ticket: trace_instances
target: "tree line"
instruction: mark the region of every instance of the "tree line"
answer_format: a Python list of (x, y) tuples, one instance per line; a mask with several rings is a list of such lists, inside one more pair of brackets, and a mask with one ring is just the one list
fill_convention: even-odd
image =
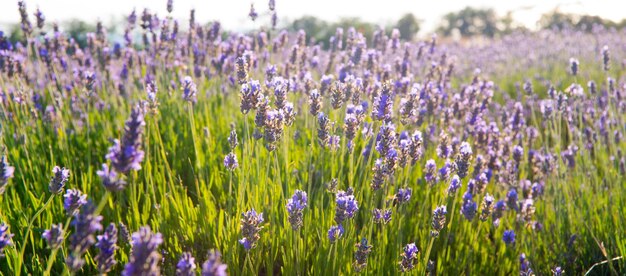
[[(436, 30), (439, 35), (465, 38), (479, 36), (492, 38), (510, 33), (517, 30), (528, 31), (526, 28), (513, 20), (512, 11), (500, 16), (492, 9), (466, 7), (461, 10), (444, 14)], [(337, 28), (346, 29), (352, 26), (370, 41), (375, 30), (382, 28), (377, 24), (365, 21), (359, 18), (343, 18), (335, 22), (330, 22), (311, 16), (303, 16), (283, 25), (283, 27), (293, 31), (304, 30), (307, 34), (307, 39), (322, 43), (326, 47), (330, 37), (334, 35)], [(626, 27), (626, 18), (619, 22), (615, 22), (598, 16), (584, 15), (565, 13), (556, 9), (543, 15), (537, 23), (540, 29), (555, 29), (559, 30), (568, 29), (585, 32), (591, 32), (598, 27), (621, 29)], [(389, 32), (394, 28), (399, 30), (402, 39), (411, 40), (417, 35), (421, 28), (421, 20), (411, 13), (407, 13), (394, 23), (386, 26), (385, 30)], [(86, 33), (95, 31), (96, 27), (94, 23), (77, 20), (71, 20), (61, 24), (63, 30), (70, 35), (82, 46), (86, 45)], [(3, 32), (5, 37), (11, 42), (23, 41), (23, 36), (18, 23), (8, 27), (8, 31)], [(114, 29), (109, 29), (110, 33), (117, 35)]]

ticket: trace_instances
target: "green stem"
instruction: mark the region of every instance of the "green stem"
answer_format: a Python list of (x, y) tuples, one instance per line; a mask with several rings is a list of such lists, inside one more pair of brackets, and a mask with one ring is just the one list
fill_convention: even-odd
[(16, 276), (20, 276), (21, 272), (23, 256), (24, 256), (26, 246), (28, 242), (32, 226), (34, 222), (37, 218), (47, 207), (52, 201), (54, 197), (53, 193), (46, 202), (43, 207), (39, 209), (31, 219), (27, 228), (27, 230), (24, 236), (25, 237), (21, 247), (19, 255), (16, 261)]

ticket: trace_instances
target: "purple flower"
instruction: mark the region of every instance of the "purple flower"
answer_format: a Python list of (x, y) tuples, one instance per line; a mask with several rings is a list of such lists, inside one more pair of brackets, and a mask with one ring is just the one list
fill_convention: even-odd
[(354, 260), (353, 266), (357, 272), (362, 271), (367, 265), (367, 260), (368, 256), (371, 252), (372, 245), (368, 245), (368, 242), (366, 238), (362, 238), (360, 242), (356, 244), (356, 249), (357, 247), (356, 253), (355, 251), (354, 256), (355, 262)]
[(388, 85), (383, 85), (383, 90), (379, 96), (375, 98), (373, 105), (373, 109), (372, 118), (375, 120), (389, 121), (391, 118), (393, 110), (393, 100), (389, 94), (389, 90)]
[(234, 171), (237, 167), (238, 169), (238, 163), (236, 155), (232, 152), (231, 152), (225, 156), (224, 161), (224, 166), (230, 171)]
[(560, 276), (565, 274), (565, 270), (559, 266), (558, 266), (553, 269), (552, 270), (553, 276)]
[(333, 243), (342, 237), (344, 233), (344, 229), (342, 225), (340, 224), (336, 226), (332, 225), (328, 231), (328, 237), (331, 243)]
[(243, 238), (238, 241), (248, 251), (255, 247), (257, 242), (260, 238), (259, 234), (263, 227), (261, 225), (264, 221), (263, 217), (263, 213), (258, 213), (253, 209), (243, 213), (243, 217), (241, 220), (241, 230)]
[(335, 215), (334, 219), (336, 223), (340, 224), (347, 219), (353, 218), (355, 214), (358, 209), (358, 203), (353, 194), (347, 193), (343, 191), (339, 191), (336, 195), (336, 201), (335, 199), (336, 206), (335, 211)]
[(139, 229), (139, 231), (132, 234), (132, 250), (129, 262), (126, 264), (122, 273), (123, 276), (155, 275), (160, 275), (159, 264), (161, 260), (161, 255), (159, 252), (158, 247), (164, 242), (161, 234), (152, 232), (149, 226), (144, 226)]
[(505, 230), (502, 238), (503, 242), (507, 245), (513, 245), (515, 242), (515, 234), (513, 230)]
[(55, 166), (52, 171), (53, 172), (53, 176), (49, 184), (49, 191), (54, 194), (56, 194), (60, 193), (63, 189), (70, 176), (70, 172), (69, 169), (63, 168), (61, 168), (57, 166)]
[(9, 179), (13, 177), (15, 169), (14, 167), (10, 166), (5, 155), (0, 160), (0, 194), (2, 194)]
[(437, 178), (436, 173), (436, 165), (435, 160), (431, 159), (426, 162), (426, 164), (424, 170), (424, 178), (426, 182), (432, 185), (435, 184)]
[(438, 236), (440, 231), (445, 227), (446, 219), (447, 209), (445, 205), (440, 205), (442, 206), (438, 206), (433, 212), (433, 215), (431, 225), (433, 229), (431, 232), (431, 236), (433, 237), (437, 237)]
[(96, 245), (99, 250), (98, 256), (97, 254), (95, 258), (97, 262), (98, 269), (103, 275), (110, 271), (113, 266), (117, 263), (115, 259), (115, 252), (117, 248), (117, 242), (118, 232), (116, 227), (114, 223), (111, 223), (106, 229), (102, 235), (97, 235), (97, 241)]
[(373, 212), (373, 217), (374, 223), (381, 224), (386, 224), (390, 222), (391, 220), (392, 211), (389, 209), (383, 209), (385, 210), (379, 209), (374, 209)]
[(197, 89), (196, 84), (195, 84), (190, 76), (185, 76), (182, 81), (181, 83), (183, 91), (182, 98), (186, 101), (195, 103), (197, 100)]
[[(439, 179), (442, 181), (446, 181), (449, 179), (451, 174), (455, 171), (455, 164), (450, 161), (451, 160), (446, 160), (445, 164), (440, 168), (438, 172), (439, 174)], [(461, 176), (460, 173), (459, 176)], [(458, 172), (461, 173), (463, 172)]]
[(471, 193), (469, 191), (464, 194), (463, 203), (460, 211), (463, 216), (469, 221), (471, 221), (475, 216), (477, 212), (477, 205), (475, 201), (473, 201)]
[(302, 213), (304, 209), (307, 205), (308, 200), (306, 192), (300, 190), (296, 190), (293, 196), (288, 201), (286, 207), (288, 214), (289, 218), (288, 219), (293, 229), (294, 230), (298, 230), (302, 225), (302, 218), (303, 214)]
[(246, 83), (242, 84), (240, 92), (240, 98), (241, 100), (240, 109), (243, 114), (247, 114), (251, 109), (255, 109), (261, 100), (262, 100), (261, 87), (260, 83), (256, 80), (251, 80)]
[(526, 257), (527, 256), (523, 253), (522, 253), (519, 258), (520, 264), (520, 276), (529, 276), (534, 275), (533, 272), (533, 271), (530, 266), (530, 263)]
[(440, 135), (439, 142), (439, 144), (436, 150), (437, 152), (437, 156), (441, 158), (445, 159), (450, 157), (453, 151), (452, 146), (451, 146), (449, 137), (446, 133), (442, 131)]
[(60, 247), (64, 240), (64, 235), (63, 226), (60, 224), (53, 224), (50, 229), (43, 231), (45, 232), (41, 235), (46, 241), (48, 245), (48, 247), (52, 249), (56, 249)]
[(221, 263), (221, 255), (219, 251), (215, 250), (210, 250), (208, 255), (208, 259), (203, 263), (201, 275), (204, 276), (227, 276), (226, 270), (228, 265)]
[(505, 210), (506, 210), (506, 203), (504, 200), (500, 200), (495, 203), (494, 208), (492, 215), (492, 218), (494, 226), (497, 227), (499, 226), (500, 219), (503, 215)]
[(406, 272), (412, 270), (415, 266), (417, 263), (417, 254), (419, 250), (415, 244), (416, 243), (410, 243), (405, 246), (402, 254), (401, 255), (402, 258), (400, 264), (400, 269), (402, 272)]
[(407, 188), (403, 189), (401, 187), (395, 195), (394, 199), (396, 202), (401, 204), (404, 203), (408, 202), (410, 199), (412, 194), (412, 190), (411, 188)]
[(101, 180), (104, 187), (108, 190), (114, 192), (123, 190), (126, 186), (126, 183), (115, 170), (111, 170), (107, 164), (103, 162), (102, 169), (97, 171), (96, 173)]
[(470, 166), (469, 161), (472, 155), (472, 149), (469, 143), (465, 142), (462, 142), (459, 149), (459, 153), (456, 159), (456, 167), (457, 173), (459, 177), (464, 178), (467, 174)]
[(89, 202), (82, 206), (79, 212), (75, 214), (72, 223), (74, 227), (74, 232), (69, 238), (70, 245), (69, 250), (70, 253), (66, 259), (66, 263), (71, 271), (77, 271), (84, 265), (85, 261), (82, 257), (96, 241), (94, 234), (98, 231), (102, 230), (101, 220), (102, 222), (102, 216), (98, 216), (94, 215), (95, 210), (95, 206)]
[(9, 232), (9, 227), (4, 222), (0, 224), (0, 257), (4, 257), (4, 253), (3, 251), (5, 247), (12, 246), (13, 244), (11, 240), (11, 239), (14, 235)]
[(447, 190), (448, 195), (451, 196), (455, 194), (461, 186), (461, 181), (459, 176), (458, 175), (454, 175), (451, 179)]
[(196, 275), (196, 268), (195, 259), (190, 252), (183, 252), (181, 257), (176, 266), (176, 275), (179, 276), (192, 276)]
[(111, 166), (118, 172), (125, 174), (132, 170), (140, 170), (144, 155), (142, 148), (142, 140), (143, 128), (145, 124), (143, 112), (141, 106), (135, 106), (131, 111), (130, 118), (126, 121), (124, 129), (124, 134), (121, 142), (115, 138), (114, 145), (110, 147), (106, 158), (111, 161)]
[(65, 208), (67, 214), (71, 216), (71, 215), (75, 215), (82, 206), (88, 203), (87, 199), (87, 195), (84, 194), (80, 191), (76, 189), (68, 189), (65, 194), (64, 197), (64, 210)]
[(507, 204), (508, 208), (514, 210), (518, 211), (519, 210), (518, 203), (518, 195), (517, 190), (513, 189), (511, 189), (507, 194)]

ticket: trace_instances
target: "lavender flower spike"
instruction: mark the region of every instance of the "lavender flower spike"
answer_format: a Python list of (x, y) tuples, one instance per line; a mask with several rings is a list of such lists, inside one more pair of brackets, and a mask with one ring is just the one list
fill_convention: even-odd
[(54, 194), (57, 194), (61, 192), (69, 178), (70, 174), (69, 170), (65, 168), (61, 168), (57, 166), (55, 166), (52, 171), (53, 172), (53, 176), (49, 184), (49, 191)]
[(294, 230), (298, 230), (302, 225), (302, 221), (303, 211), (307, 206), (308, 199), (306, 192), (300, 190), (296, 190), (293, 196), (288, 201), (286, 206), (288, 213), (289, 217), (289, 221), (293, 229)]
[(257, 242), (261, 238), (259, 234), (263, 227), (261, 225), (264, 221), (263, 217), (263, 213), (258, 213), (253, 209), (243, 213), (243, 217), (241, 220), (241, 230), (243, 238), (239, 240), (239, 243), (243, 245), (246, 250), (248, 251), (255, 247)]
[(160, 275), (159, 264), (161, 257), (158, 248), (163, 242), (162, 234), (152, 232), (149, 226), (144, 226), (139, 229), (139, 231), (132, 234), (132, 247), (133, 249), (130, 257), (130, 261), (126, 265), (121, 275), (126, 276), (155, 275)]
[(126, 186), (126, 183), (115, 170), (110, 169), (108, 165), (105, 162), (102, 166), (102, 169), (97, 171), (96, 173), (101, 180), (104, 187), (108, 190), (114, 192), (123, 190)]
[(145, 124), (143, 112), (140, 106), (135, 106), (131, 112), (130, 118), (125, 122), (124, 133), (121, 143), (118, 139), (114, 140), (114, 145), (110, 147), (106, 158), (111, 161), (111, 166), (118, 172), (126, 174), (131, 170), (141, 170), (141, 163), (144, 157), (144, 153), (142, 149), (142, 140), (143, 128)]
[(336, 223), (341, 224), (345, 219), (353, 218), (355, 214), (358, 209), (358, 203), (353, 194), (347, 193), (343, 191), (339, 191), (336, 196), (336, 200), (335, 201), (336, 205), (335, 212), (335, 217), (334, 219)]
[(66, 259), (66, 263), (71, 271), (77, 271), (84, 265), (85, 261), (82, 257), (96, 241), (94, 234), (98, 231), (102, 230), (101, 220), (102, 222), (102, 216), (94, 216), (95, 208), (92, 203), (88, 203), (82, 207), (79, 213), (75, 214), (72, 223), (74, 227), (74, 233), (69, 237), (70, 247), (70, 253)]
[(53, 224), (50, 229), (43, 231), (45, 232), (41, 235), (46, 241), (48, 245), (49, 248), (53, 249), (57, 249), (60, 247), (64, 240), (64, 235), (63, 226), (60, 224)]
[(226, 270), (228, 265), (221, 263), (221, 255), (219, 251), (215, 250), (211, 250), (208, 255), (208, 259), (203, 263), (202, 267), (202, 271), (201, 276), (227, 276)]
[(359, 272), (363, 270), (367, 265), (367, 260), (368, 256), (371, 252), (372, 245), (368, 245), (368, 243), (367, 239), (363, 238), (362, 238), (361, 242), (357, 243), (356, 246), (357, 250), (354, 254), (354, 258), (355, 260), (353, 264), (353, 266), (357, 272)]
[(231, 152), (225, 156), (224, 161), (224, 165), (229, 171), (233, 171), (238, 168), (238, 161), (236, 155), (232, 152)]
[(401, 272), (405, 272), (409, 271), (413, 269), (417, 263), (417, 254), (419, 250), (418, 249), (415, 244), (416, 243), (411, 243), (409, 244), (405, 245), (404, 250), (402, 254), (401, 253), (402, 259), (400, 263), (400, 268)]
[(432, 231), (431, 229), (431, 235), (432, 237), (436, 237), (438, 236), (440, 231), (445, 227), (446, 219), (447, 209), (445, 205), (440, 205), (442, 206), (438, 206), (433, 212), (433, 215), (431, 225), (433, 229)]
[(344, 233), (344, 229), (342, 225), (341, 224), (336, 226), (331, 226), (331, 227), (328, 231), (328, 237), (331, 243), (333, 243), (335, 242), (342, 237)]
[(64, 196), (64, 208), (69, 216), (77, 214), (79, 209), (84, 205), (88, 203), (87, 199), (87, 195), (84, 194), (80, 191), (76, 189), (68, 189)]
[(13, 177), (15, 169), (15, 168), (9, 165), (6, 156), (2, 156), (0, 160), (0, 194), (2, 194), (9, 179)]
[(115, 223), (111, 223), (106, 229), (102, 235), (98, 235), (97, 238), (98, 242), (96, 244), (100, 252), (96, 255), (95, 259), (97, 263), (98, 270), (103, 274), (105, 274), (111, 270), (111, 269), (117, 262), (115, 259), (115, 252), (117, 248), (117, 240), (118, 232)]
[(179, 276), (192, 276), (196, 275), (196, 268), (195, 259), (190, 252), (183, 252), (181, 257), (176, 266), (176, 275)]
[(195, 103), (197, 100), (197, 89), (196, 84), (195, 84), (190, 76), (186, 76), (182, 81), (182, 85), (183, 93), (182, 98), (186, 101)]
[(8, 226), (4, 223), (0, 223), (0, 257), (3, 257), (4, 255), (3, 251), (5, 247), (14, 245), (13, 244), (11, 240), (12, 236), (14, 235), (9, 232), (9, 230)]

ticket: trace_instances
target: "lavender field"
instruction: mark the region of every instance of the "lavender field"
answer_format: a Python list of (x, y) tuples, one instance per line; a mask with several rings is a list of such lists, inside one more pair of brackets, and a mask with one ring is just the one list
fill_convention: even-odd
[(258, 29), (246, 33), (226, 32), (218, 22), (199, 24), (192, 10), (187, 21), (174, 20), (169, 14), (175, 6), (168, 0), (160, 14), (142, 9), (129, 12), (120, 37), (113, 39), (99, 21), (95, 32), (86, 33), (86, 46), (48, 20), (40, 10), (21, 2), (0, 4), (21, 14), (22, 42), (11, 43), (7, 33), (0, 32), (0, 275), (19, 275), (382, 275), (624, 275), (626, 271), (626, 140), (626, 29), (595, 28), (592, 33), (569, 29), (512, 32), (498, 37), (457, 41), (436, 36), (403, 40), (399, 30), (381, 28), (365, 34), (357, 28), (336, 28), (328, 41), (316, 41), (303, 31), (289, 31), (276, 27), (275, 2), (250, 10), (250, 17), (257, 20)]

